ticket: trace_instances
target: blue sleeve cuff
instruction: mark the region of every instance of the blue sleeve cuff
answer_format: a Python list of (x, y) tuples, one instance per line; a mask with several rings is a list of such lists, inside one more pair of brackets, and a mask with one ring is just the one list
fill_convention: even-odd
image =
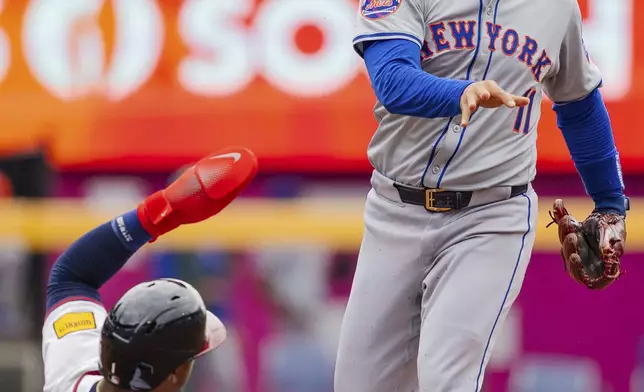
[(613, 198), (604, 198), (595, 203), (595, 212), (599, 212), (616, 213), (622, 216), (626, 216), (626, 212), (630, 203), (629, 199), (625, 197), (617, 197)]
[(578, 171), (585, 187), (595, 203), (595, 207), (596, 211), (615, 212), (625, 215), (625, 198), (622, 185), (622, 175), (619, 169), (619, 159), (617, 155), (615, 156), (581, 165), (575, 165)]
[(580, 100), (563, 104), (555, 104), (553, 108), (557, 115), (557, 124), (561, 130), (573, 160), (583, 182), (587, 192), (593, 198), (597, 210), (609, 210), (623, 214), (625, 213), (624, 200), (624, 185), (619, 157), (614, 140), (609, 115), (598, 88)]
[(111, 225), (114, 232), (125, 247), (132, 251), (136, 251), (152, 239), (152, 236), (147, 233), (140, 222), (138, 217), (137, 210), (134, 209), (112, 220)]

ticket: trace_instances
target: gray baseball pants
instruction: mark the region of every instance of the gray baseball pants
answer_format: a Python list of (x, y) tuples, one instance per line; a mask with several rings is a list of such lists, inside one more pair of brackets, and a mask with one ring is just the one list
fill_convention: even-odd
[(537, 196), (532, 187), (524, 194), (509, 199), (509, 188), (497, 188), (476, 192), (469, 207), (461, 210), (438, 213), (427, 212), (423, 207), (402, 203), (392, 181), (374, 171), (371, 189), (367, 197), (364, 215), (365, 229), (352, 288), (342, 326), (335, 373), (335, 392), (479, 392), (482, 385), (485, 369), (502, 323), (520, 291), (534, 242), (537, 213)]

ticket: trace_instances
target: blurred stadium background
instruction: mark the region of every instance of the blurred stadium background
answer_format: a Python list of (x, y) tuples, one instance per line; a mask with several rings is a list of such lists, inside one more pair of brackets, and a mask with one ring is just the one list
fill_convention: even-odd
[[(353, 273), (362, 230), (362, 209), (370, 172), (365, 149), (376, 124), (371, 113), (374, 97), (362, 65), (350, 47), (355, 0), (0, 0), (0, 390), (14, 392), (42, 391), (40, 339), (45, 284), (51, 263), (68, 244), (88, 229), (133, 206), (143, 197), (170, 181), (181, 166), (213, 150), (230, 145), (244, 145), (258, 153), (262, 173), (245, 194), (217, 219), (181, 230), (141, 251), (101, 293), (108, 307), (130, 286), (144, 279), (173, 275), (193, 282), (231, 330), (230, 342), (200, 364), (188, 392), (332, 392), (332, 373), (339, 325)], [(644, 392), (644, 313), (640, 302), (644, 295), (644, 153), (639, 116), (644, 110), (644, 24), (644, 2), (633, 0), (582, 0), (588, 49), (604, 72), (605, 92), (633, 206), (630, 214), (625, 277), (604, 293), (588, 292), (565, 275), (557, 250), (555, 229), (546, 230), (547, 210), (555, 196), (565, 196), (578, 216), (591, 210), (547, 102), (539, 134), (539, 176), (535, 184), (542, 205), (536, 247), (523, 290), (503, 332), (483, 388), (487, 392)]]

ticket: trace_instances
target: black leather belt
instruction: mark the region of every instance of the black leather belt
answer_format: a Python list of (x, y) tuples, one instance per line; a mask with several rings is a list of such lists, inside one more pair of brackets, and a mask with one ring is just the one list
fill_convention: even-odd
[[(466, 208), (471, 201), (474, 192), (470, 191), (450, 191), (439, 189), (428, 189), (413, 188), (398, 184), (393, 184), (399, 194), (401, 201), (408, 204), (419, 205), (424, 206), (428, 211), (435, 212), (446, 212), (455, 209), (459, 209)], [(511, 189), (510, 198), (520, 195), (528, 190), (528, 185), (513, 186)]]

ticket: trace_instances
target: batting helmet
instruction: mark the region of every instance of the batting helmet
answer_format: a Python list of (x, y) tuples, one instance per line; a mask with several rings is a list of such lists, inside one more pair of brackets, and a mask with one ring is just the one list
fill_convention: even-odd
[(173, 279), (162, 279), (140, 284), (132, 288), (120, 299), (107, 316), (101, 335), (100, 372), (108, 382), (120, 388), (135, 391), (148, 391), (158, 387), (174, 371), (181, 365), (219, 346), (226, 339), (226, 329), (219, 319), (207, 310), (200, 294), (188, 283)]

